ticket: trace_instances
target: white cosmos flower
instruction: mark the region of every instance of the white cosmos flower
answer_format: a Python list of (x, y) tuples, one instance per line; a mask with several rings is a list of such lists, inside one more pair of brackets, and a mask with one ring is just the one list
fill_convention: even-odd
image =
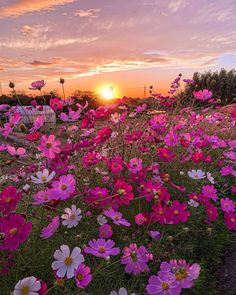
[(78, 267), (80, 264), (84, 262), (84, 257), (81, 253), (81, 249), (79, 247), (75, 247), (70, 255), (70, 250), (68, 246), (66, 245), (62, 245), (59, 251), (59, 249), (54, 252), (54, 258), (57, 260), (52, 263), (52, 269), (56, 271), (56, 275), (61, 278), (65, 278), (65, 274), (68, 279), (74, 277), (74, 272)]
[[(109, 295), (128, 295), (128, 293), (126, 289), (122, 287), (123, 288), (120, 288), (118, 292), (114, 291), (111, 291)], [(134, 293), (130, 294), (133, 295), (137, 295)]]
[(119, 123), (121, 117), (120, 114), (116, 113), (112, 114), (111, 115), (111, 121), (116, 124), (117, 123)]
[(62, 224), (68, 228), (76, 227), (81, 219), (83, 217), (79, 214), (81, 214), (81, 209), (77, 209), (75, 205), (72, 205), (71, 208), (65, 208), (64, 212), (66, 213), (61, 216), (62, 219), (64, 219), (62, 223)]
[(36, 295), (40, 294), (38, 292), (41, 288), (41, 284), (39, 280), (38, 280), (33, 276), (29, 277), (27, 277), (21, 280), (19, 280), (15, 286), (14, 293), (12, 294), (17, 295)]
[(192, 207), (198, 207), (199, 205), (200, 204), (192, 199), (191, 198), (188, 202), (188, 205)]
[(107, 221), (106, 217), (102, 215), (98, 215), (97, 219), (97, 223), (98, 221), (99, 225), (103, 225), (107, 223)]
[(55, 171), (52, 171), (50, 175), (48, 169), (44, 169), (43, 171), (38, 171), (36, 174), (37, 177), (31, 176), (31, 179), (33, 183), (40, 184), (47, 183), (51, 181), (55, 175), (56, 174)]
[(188, 171), (188, 176), (193, 179), (204, 179), (206, 177), (205, 172), (199, 169), (200, 170), (196, 170), (192, 169), (194, 170)]
[(207, 171), (206, 176), (207, 174), (207, 178), (213, 185), (215, 183), (214, 179), (209, 171), (208, 173)]

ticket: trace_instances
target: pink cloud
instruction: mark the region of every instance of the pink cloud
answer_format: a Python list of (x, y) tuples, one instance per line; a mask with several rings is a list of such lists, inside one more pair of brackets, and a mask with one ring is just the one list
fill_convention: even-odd
[(0, 11), (0, 18), (9, 17), (15, 17), (28, 13), (45, 10), (53, 10), (55, 6), (58, 6), (75, 2), (77, 0), (40, 0), (36, 1), (28, 0), (19, 0), (7, 6), (2, 7)]

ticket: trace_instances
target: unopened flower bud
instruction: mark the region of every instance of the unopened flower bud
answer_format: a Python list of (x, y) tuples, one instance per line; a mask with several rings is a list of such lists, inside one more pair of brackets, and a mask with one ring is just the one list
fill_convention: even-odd
[(189, 232), (189, 228), (188, 227), (184, 227), (183, 230), (186, 234), (187, 233)]
[(15, 88), (15, 83), (12, 81), (9, 82), (9, 87), (13, 89)]
[(212, 228), (207, 228), (208, 235), (209, 234), (211, 234), (213, 230)]
[(60, 78), (60, 83), (63, 84), (65, 83), (65, 79), (64, 78)]
[(167, 238), (171, 243), (174, 239), (173, 236), (167, 236)]

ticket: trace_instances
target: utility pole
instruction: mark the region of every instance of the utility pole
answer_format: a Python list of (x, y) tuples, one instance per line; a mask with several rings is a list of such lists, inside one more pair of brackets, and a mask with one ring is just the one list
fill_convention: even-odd
[(1, 97), (3, 94), (2, 85), (0, 81), (0, 93)]
[(146, 98), (146, 83), (144, 86), (144, 98)]

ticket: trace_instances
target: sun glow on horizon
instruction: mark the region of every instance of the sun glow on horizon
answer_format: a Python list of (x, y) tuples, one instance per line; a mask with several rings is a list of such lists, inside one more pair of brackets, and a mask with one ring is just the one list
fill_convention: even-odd
[(102, 88), (101, 92), (100, 93), (102, 98), (107, 100), (111, 100), (115, 98), (114, 95), (114, 91), (113, 87), (109, 86), (111, 87), (106, 87)]

